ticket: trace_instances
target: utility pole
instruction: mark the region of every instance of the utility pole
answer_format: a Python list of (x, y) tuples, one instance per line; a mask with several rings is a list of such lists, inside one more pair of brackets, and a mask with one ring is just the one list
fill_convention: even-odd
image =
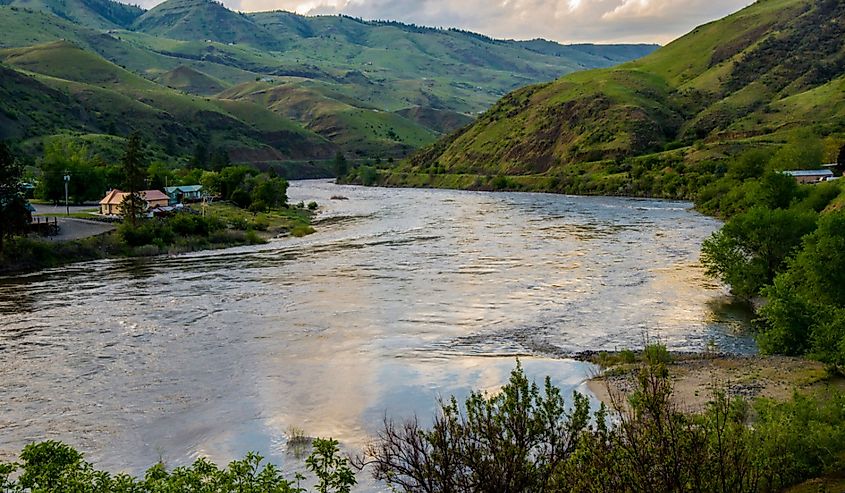
[(69, 211), (68, 190), (70, 178), (70, 175), (67, 170), (65, 170), (64, 181), (65, 199), (66, 211), (66, 215), (69, 216)]

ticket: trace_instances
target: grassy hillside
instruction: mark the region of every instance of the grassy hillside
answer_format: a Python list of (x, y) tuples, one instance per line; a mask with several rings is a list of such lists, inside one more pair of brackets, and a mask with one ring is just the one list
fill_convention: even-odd
[(195, 69), (184, 66), (180, 66), (163, 74), (157, 78), (157, 82), (167, 87), (178, 89), (189, 93), (201, 95), (212, 95), (223, 91), (227, 87), (226, 83), (221, 81)]
[(132, 29), (161, 37), (185, 40), (211, 40), (224, 43), (243, 43), (266, 49), (278, 50), (283, 47), (273, 34), (258, 26), (245, 16), (227, 9), (220, 3), (210, 0), (169, 0), (156, 6), (137, 18), (132, 25)]
[(838, 1), (764, 0), (720, 21), (707, 24), (648, 56), (614, 68), (577, 72), (548, 84), (525, 87), (502, 98), (472, 126), (437, 143), (415, 155), (402, 172), (421, 172), (435, 165), (447, 173), (523, 175), (564, 172), (571, 167), (586, 170), (584, 163), (610, 161), (597, 169), (617, 168), (620, 161), (670, 149), (680, 149), (671, 156), (692, 165), (704, 155), (723, 155), (726, 144), (752, 138), (782, 140), (781, 134), (795, 128), (812, 128), (820, 135), (845, 131), (845, 46), (841, 43), (845, 36), (845, 3)]
[(195, 97), (171, 90), (134, 74), (68, 42), (56, 42), (23, 49), (0, 50), (0, 57), (5, 67), (2, 73), (3, 87), (10, 97), (3, 97), (3, 113), (10, 122), (6, 131), (10, 136), (33, 141), (35, 145), (51, 135), (63, 133), (94, 134), (124, 136), (136, 129), (141, 131), (148, 142), (156, 143), (160, 151), (181, 154), (190, 153), (198, 143), (226, 149), (233, 155), (247, 156), (254, 162), (316, 157), (325, 158), (332, 156), (335, 148), (330, 142), (266, 108), (246, 102), (224, 101)]
[[(282, 11), (240, 14), (210, 0), (169, 0), (146, 12), (108, 0), (0, 0), (0, 43), (6, 63), (20, 70), (108, 90), (118, 90), (157, 110), (168, 112), (190, 106), (182, 96), (191, 95), (262, 105), (283, 120), (295, 120), (320, 143), (311, 157), (322, 157), (326, 138), (337, 148), (356, 156), (403, 156), (464, 125), (506, 93), (523, 85), (549, 80), (574, 70), (611, 65), (653, 52), (653, 45), (563, 45), (541, 40), (523, 42), (495, 40), (474, 33), (421, 27), (392, 22), (369, 22), (342, 16), (305, 17)], [(133, 123), (117, 118), (101, 123), (95, 131)], [(88, 52), (68, 54), (57, 42), (69, 43)], [(249, 147), (263, 139), (235, 137), (235, 142), (249, 141)], [(180, 118), (193, 118), (196, 112), (176, 111)], [(73, 118), (66, 125), (68, 131), (79, 131)], [(93, 62), (101, 58), (112, 63), (108, 67)]]
[(45, 12), (86, 27), (100, 29), (109, 29), (128, 26), (138, 17), (143, 14), (143, 10), (139, 7), (109, 0), (2, 0), (0, 5), (9, 5), (14, 7)]

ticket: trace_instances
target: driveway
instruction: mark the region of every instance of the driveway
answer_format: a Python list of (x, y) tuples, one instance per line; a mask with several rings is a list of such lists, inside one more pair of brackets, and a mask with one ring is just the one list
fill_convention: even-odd
[(43, 237), (45, 240), (56, 241), (65, 241), (76, 240), (102, 234), (116, 229), (114, 224), (73, 218), (52, 218), (48, 218), (51, 223), (56, 220), (59, 227), (59, 235)]

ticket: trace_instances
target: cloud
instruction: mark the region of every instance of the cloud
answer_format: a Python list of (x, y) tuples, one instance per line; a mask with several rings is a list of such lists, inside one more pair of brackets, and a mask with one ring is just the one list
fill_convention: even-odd
[(500, 38), (529, 39), (539, 37), (565, 42), (654, 42), (665, 43), (689, 31), (697, 25), (719, 18), (750, 4), (753, 0), (463, 0), (459, 2), (454, 0), (224, 0), (230, 8), (246, 11), (282, 9), (308, 15), (333, 14), (341, 13), (367, 19), (388, 19), (436, 27), (455, 27), (478, 32)]

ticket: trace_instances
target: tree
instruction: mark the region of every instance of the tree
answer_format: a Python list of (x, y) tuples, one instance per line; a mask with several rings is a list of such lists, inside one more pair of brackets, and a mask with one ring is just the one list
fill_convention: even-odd
[(229, 154), (225, 149), (219, 148), (215, 148), (212, 152), (209, 159), (210, 163), (211, 169), (215, 171), (219, 171), (231, 165)]
[(221, 194), (221, 187), (220, 176), (217, 172), (209, 171), (203, 171), (199, 179), (199, 183), (203, 186), (203, 193), (209, 196), (217, 196)]
[(348, 172), (348, 163), (344, 155), (341, 151), (337, 151), (333, 165), (333, 169), (336, 177), (341, 178), (345, 176)]
[(22, 169), (20, 162), (16, 160), (6, 143), (0, 141), (0, 252), (3, 252), (4, 238), (26, 231), (29, 220), (29, 214), (21, 185)]
[(318, 438), (313, 441), (313, 452), (306, 460), (306, 466), (309, 471), (315, 474), (319, 481), (315, 487), (318, 493), (328, 493), (332, 492), (343, 493), (349, 493), (357, 483), (354, 473), (349, 466), (348, 459), (339, 455), (339, 442), (332, 439), (322, 439)]
[(289, 185), (285, 179), (268, 177), (265, 175), (260, 175), (256, 177), (251, 196), (253, 201), (258, 201), (263, 203), (270, 208), (275, 208), (286, 205), (287, 201), (287, 197), (286, 192)]
[(818, 167), (822, 163), (824, 156), (824, 143), (810, 131), (799, 131), (792, 136), (787, 144), (782, 147), (774, 156), (770, 164), (776, 170), (803, 169), (813, 169)]
[(243, 188), (246, 177), (254, 175), (258, 173), (254, 168), (243, 166), (231, 166), (221, 170), (219, 174), (219, 185), (221, 197), (226, 200), (232, 200), (232, 196), (235, 191)]
[(841, 169), (842, 168), (845, 167), (845, 143), (839, 150), (837, 159), (837, 163)]
[(201, 168), (206, 169), (208, 164), (208, 151), (206, 146), (202, 143), (197, 143), (194, 150), (191, 160), (191, 165), (196, 168)]
[(137, 225), (137, 219), (144, 210), (145, 203), (140, 193), (144, 185), (145, 175), (143, 151), (140, 139), (140, 134), (136, 131), (131, 134), (128, 139), (123, 157), (121, 161), (123, 169), (124, 181), (123, 185), (127, 194), (121, 204), (121, 209), (125, 218), (128, 217), (133, 228)]
[(762, 149), (752, 149), (743, 153), (734, 161), (729, 165), (727, 173), (728, 177), (739, 181), (743, 181), (750, 178), (756, 178), (762, 176), (765, 170), (766, 165), (772, 156), (768, 150)]
[(64, 201), (65, 188), (64, 175), (70, 175), (68, 194), (71, 202), (78, 203), (89, 200), (99, 200), (105, 191), (107, 179), (107, 173), (104, 166), (98, 166), (97, 160), (83, 143), (67, 138), (53, 138), (45, 144), (44, 154), (40, 164), (41, 172), (37, 193), (37, 197), (58, 203)]
[(785, 269), (787, 259), (791, 257), (800, 246), (803, 236), (815, 230), (817, 215), (814, 211), (781, 209), (771, 210), (764, 207), (755, 207), (748, 211), (733, 217), (723, 228), (704, 241), (702, 248), (702, 262), (705, 266), (707, 274), (720, 279), (731, 287), (732, 292), (739, 297), (748, 299), (758, 295), (761, 288), (771, 283), (779, 272)]

